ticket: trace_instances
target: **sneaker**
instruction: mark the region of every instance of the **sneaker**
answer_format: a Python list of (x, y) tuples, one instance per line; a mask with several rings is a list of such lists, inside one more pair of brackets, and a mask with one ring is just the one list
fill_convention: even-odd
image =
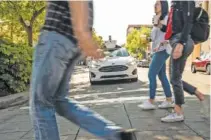
[(144, 102), (140, 105), (137, 106), (144, 110), (151, 110), (156, 109), (156, 106), (153, 104), (148, 100)]
[(173, 102), (163, 101), (159, 106), (158, 104), (158, 108), (162, 109), (173, 108), (174, 107), (174, 103)]
[(167, 116), (160, 119), (162, 120), (160, 121), (165, 122), (179, 122), (184, 121), (184, 115), (179, 115), (176, 113), (172, 113)]
[(135, 140), (134, 135), (133, 137), (135, 130), (136, 129), (130, 129), (120, 132), (120, 140)]

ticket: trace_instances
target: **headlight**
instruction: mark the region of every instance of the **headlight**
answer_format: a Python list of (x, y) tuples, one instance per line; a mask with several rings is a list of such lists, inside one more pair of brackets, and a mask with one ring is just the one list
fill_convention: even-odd
[(99, 65), (96, 61), (93, 61), (90, 66), (92, 68), (96, 68), (100, 67), (100, 63)]
[(135, 65), (137, 63), (134, 61), (132, 61), (128, 63), (126, 64), (130, 66), (132, 65)]

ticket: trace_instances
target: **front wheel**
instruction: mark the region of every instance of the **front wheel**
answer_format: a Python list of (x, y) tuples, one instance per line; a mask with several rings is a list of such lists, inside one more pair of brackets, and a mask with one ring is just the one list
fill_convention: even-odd
[(207, 65), (206, 70), (206, 74), (210, 75), (211, 73), (211, 69), (210, 65), (211, 64)]
[(196, 73), (196, 69), (194, 65), (191, 66), (191, 71), (192, 73)]

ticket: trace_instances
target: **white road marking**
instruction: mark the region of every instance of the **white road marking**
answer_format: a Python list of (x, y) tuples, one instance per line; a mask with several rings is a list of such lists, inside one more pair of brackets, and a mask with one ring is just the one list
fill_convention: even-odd
[[(120, 91), (110, 92), (96, 93), (87, 94), (83, 94), (70, 96), (71, 98), (78, 99), (89, 97), (97, 96), (102, 95), (117, 94), (121, 94), (133, 92), (148, 91), (149, 91), (149, 88), (139, 88), (141, 89), (131, 90)], [(163, 90), (162, 89), (162, 88), (158, 88), (157, 91)]]
[(29, 106), (25, 106), (23, 107), (19, 108), (22, 110), (29, 110)]

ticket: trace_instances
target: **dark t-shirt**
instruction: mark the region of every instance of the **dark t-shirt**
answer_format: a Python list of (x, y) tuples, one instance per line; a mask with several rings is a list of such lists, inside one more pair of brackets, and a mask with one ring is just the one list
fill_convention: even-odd
[[(51, 31), (55, 31), (65, 36), (70, 39), (73, 43), (77, 43), (77, 40), (75, 36), (74, 35), (72, 25), (71, 11), (69, 7), (69, 2), (67, 1), (48, 1), (47, 11), (44, 25), (42, 29), (45, 30)], [(93, 23), (93, 1), (89, 1), (89, 25), (90, 29), (92, 29)]]

